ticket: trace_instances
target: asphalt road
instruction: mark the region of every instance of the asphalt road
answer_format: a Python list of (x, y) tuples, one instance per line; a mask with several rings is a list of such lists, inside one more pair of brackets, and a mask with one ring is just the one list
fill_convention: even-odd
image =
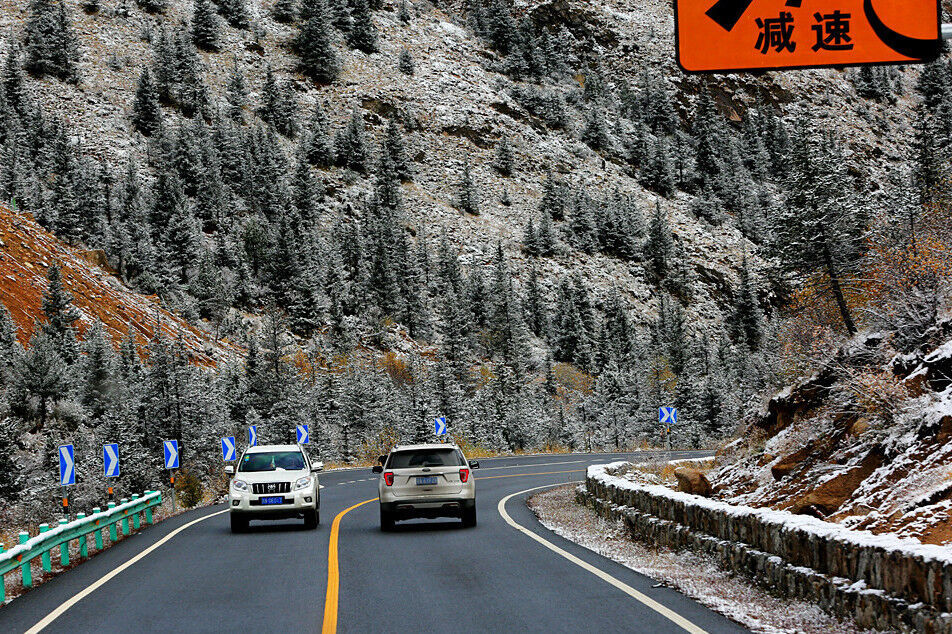
[[(348, 508), (376, 497), (376, 477), (368, 470), (322, 473), (321, 527), (307, 532), (300, 521), (253, 522), (247, 534), (231, 535), (224, 505), (191, 511), (144, 530), (0, 608), (0, 632), (27, 632), (46, 621), (45, 632), (300, 632), (326, 631), (335, 613), (338, 632), (615, 632), (685, 632), (666, 612), (705, 632), (740, 632), (744, 629), (670, 588), (653, 588), (653, 581), (559, 537), (542, 527), (525, 505), (526, 493), (515, 496), (504, 506), (512, 520), (591, 568), (583, 567), (510, 526), (496, 508), (502, 498), (533, 487), (582, 480), (587, 465), (639, 457), (635, 454), (575, 454), (483, 459), (477, 475), (478, 527), (464, 530), (457, 521), (421, 520), (398, 523), (394, 533), (381, 533), (376, 501), (360, 505), (340, 517), (337, 539), (331, 539), (333, 518)], [(329, 546), (336, 542), (338, 574), (329, 575), (338, 599), (328, 598)], [(618, 583), (597, 577), (594, 569)]]

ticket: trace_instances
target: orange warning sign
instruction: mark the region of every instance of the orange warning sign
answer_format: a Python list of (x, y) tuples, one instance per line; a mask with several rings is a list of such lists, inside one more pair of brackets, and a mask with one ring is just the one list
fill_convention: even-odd
[(902, 64), (933, 61), (939, 55), (941, 44), (939, 3), (928, 0), (675, 0), (677, 62), (687, 72), (718, 72), (895, 63)]

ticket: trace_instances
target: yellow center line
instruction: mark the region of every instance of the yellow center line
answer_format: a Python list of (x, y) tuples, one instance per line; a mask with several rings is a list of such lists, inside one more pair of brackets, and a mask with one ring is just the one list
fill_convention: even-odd
[[(335, 634), (337, 629), (338, 606), (339, 600), (339, 577), (338, 544), (341, 519), (349, 512), (361, 506), (378, 500), (380, 498), (372, 498), (356, 504), (340, 512), (334, 519), (331, 530), (328, 549), (328, 571), (322, 634)], [(548, 472), (516, 474), (480, 477), (475, 479), (479, 480), (547, 475), (557, 474), (580, 473), (584, 470), (554, 471)]]
[(322, 634), (335, 634), (337, 629), (339, 585), (338, 542), (339, 529), (342, 518), (351, 511), (365, 504), (379, 500), (377, 498), (372, 498), (356, 504), (339, 513), (334, 519), (331, 530), (328, 551), (328, 573)]

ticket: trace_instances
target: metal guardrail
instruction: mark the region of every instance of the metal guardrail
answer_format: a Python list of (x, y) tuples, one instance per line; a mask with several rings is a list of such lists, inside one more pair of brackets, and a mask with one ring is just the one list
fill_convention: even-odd
[(131, 500), (123, 498), (118, 506), (110, 501), (106, 511), (96, 507), (90, 516), (80, 513), (75, 521), (60, 520), (60, 524), (51, 528), (48, 524), (40, 524), (40, 533), (31, 539), (26, 531), (19, 532), (19, 543), (9, 550), (4, 550), (4, 545), (0, 543), (0, 605), (5, 601), (4, 576), (19, 568), (22, 576), (22, 583), (25, 588), (33, 587), (31, 561), (39, 556), (44, 571), (50, 572), (52, 568), (51, 559), (52, 550), (59, 546), (60, 563), (63, 567), (69, 565), (69, 544), (74, 540), (78, 540), (80, 557), (84, 559), (88, 556), (88, 534), (94, 533), (96, 551), (101, 551), (104, 547), (103, 529), (108, 529), (110, 544), (119, 540), (119, 531), (125, 536), (140, 528), (143, 514), (146, 524), (153, 524), (152, 509), (162, 503), (161, 493), (157, 491), (147, 491), (141, 496), (133, 495)]

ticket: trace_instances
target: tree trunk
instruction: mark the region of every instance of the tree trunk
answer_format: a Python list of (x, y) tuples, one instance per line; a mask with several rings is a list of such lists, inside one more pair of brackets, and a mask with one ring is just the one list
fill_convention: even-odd
[(824, 235), (823, 250), (823, 254), (828, 275), (830, 279), (831, 287), (836, 303), (846, 328), (851, 335), (855, 335), (857, 331), (843, 293), (840, 281), (835, 270), (832, 254), (826, 241)]

